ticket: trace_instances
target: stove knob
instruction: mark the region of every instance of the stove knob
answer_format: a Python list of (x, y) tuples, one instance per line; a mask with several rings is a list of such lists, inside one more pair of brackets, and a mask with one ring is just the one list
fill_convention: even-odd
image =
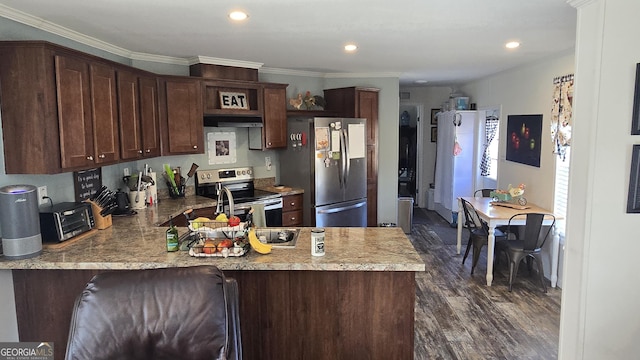
[(207, 174), (206, 176), (208, 180), (209, 179), (211, 178), (211, 174)]
[(247, 175), (251, 175), (252, 171), (250, 169), (246, 171), (247, 173)]
[(242, 175), (246, 175), (246, 171), (244, 170), (242, 170), (241, 173)]

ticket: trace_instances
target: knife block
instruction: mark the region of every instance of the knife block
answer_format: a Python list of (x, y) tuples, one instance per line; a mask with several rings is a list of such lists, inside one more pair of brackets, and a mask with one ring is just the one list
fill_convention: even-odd
[(103, 216), (99, 215), (102, 210), (103, 209), (91, 200), (87, 200), (85, 201), (91, 204), (95, 224), (95, 228), (101, 230), (106, 229), (112, 226), (112, 215)]

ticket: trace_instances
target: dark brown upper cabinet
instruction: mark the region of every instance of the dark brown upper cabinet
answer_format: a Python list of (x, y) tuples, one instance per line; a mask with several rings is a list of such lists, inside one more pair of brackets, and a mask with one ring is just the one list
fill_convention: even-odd
[(142, 158), (148, 158), (160, 156), (160, 134), (159, 125), (157, 81), (155, 76), (131, 70), (119, 69), (117, 72), (118, 90), (120, 143), (121, 159), (126, 160), (132, 160)]
[(249, 127), (249, 149), (254, 150), (266, 150), (271, 149), (286, 148), (288, 144), (287, 139), (287, 121), (286, 98), (286, 90), (287, 84), (262, 83), (261, 93), (264, 105), (262, 117), (262, 127)]
[(5, 170), (7, 174), (50, 174), (84, 169), (117, 162), (119, 157), (119, 137), (117, 131), (117, 109), (115, 73), (109, 62), (103, 62), (98, 58), (44, 42), (0, 42), (0, 88), (2, 100), (2, 122), (4, 138)]
[(163, 76), (159, 79), (160, 121), (162, 138), (162, 155), (172, 155), (204, 153), (204, 138), (202, 84), (201, 80), (197, 78)]
[(264, 149), (287, 148), (287, 125), (286, 102), (286, 84), (265, 84), (263, 89), (264, 103), (263, 125)]

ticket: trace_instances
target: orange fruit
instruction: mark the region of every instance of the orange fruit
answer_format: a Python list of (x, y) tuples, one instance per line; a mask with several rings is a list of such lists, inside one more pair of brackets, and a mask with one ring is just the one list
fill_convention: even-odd
[(206, 239), (204, 243), (203, 250), (204, 253), (207, 254), (211, 254), (216, 252), (217, 250), (216, 245), (214, 241), (210, 239)]

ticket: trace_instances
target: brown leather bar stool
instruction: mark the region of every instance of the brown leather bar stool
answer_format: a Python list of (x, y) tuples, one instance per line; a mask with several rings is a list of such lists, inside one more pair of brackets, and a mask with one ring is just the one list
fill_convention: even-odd
[(195, 266), (197, 267), (112, 271), (96, 275), (87, 285), (75, 302), (67, 346), (66, 359), (186, 359), (242, 359), (242, 351), (238, 304), (238, 288), (235, 279), (226, 279), (223, 273), (216, 266)]

